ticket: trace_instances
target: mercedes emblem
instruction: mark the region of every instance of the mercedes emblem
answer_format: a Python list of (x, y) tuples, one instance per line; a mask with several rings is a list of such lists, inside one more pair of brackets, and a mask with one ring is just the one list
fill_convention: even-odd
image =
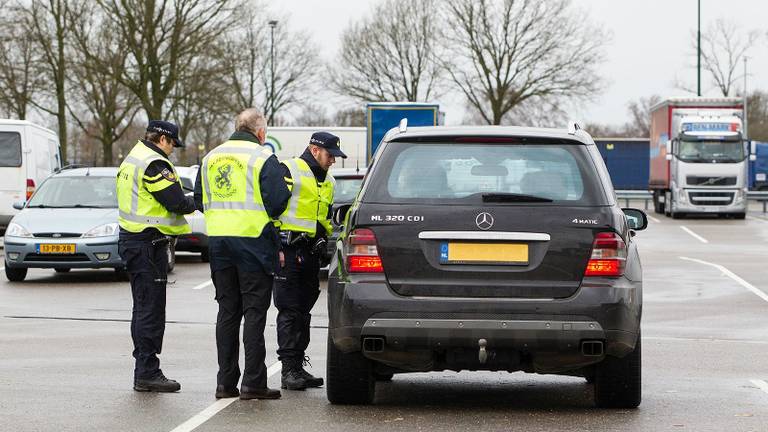
[(478, 214), (475, 220), (477, 226), (482, 230), (487, 230), (492, 227), (494, 223), (494, 219), (491, 213), (483, 212)]

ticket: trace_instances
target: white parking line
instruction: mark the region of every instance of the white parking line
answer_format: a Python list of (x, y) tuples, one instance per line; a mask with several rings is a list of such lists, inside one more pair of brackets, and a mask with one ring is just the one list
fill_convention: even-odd
[(209, 280), (196, 286), (191, 289), (195, 290), (199, 290), (204, 288), (208, 286), (213, 284), (213, 280)]
[(759, 388), (759, 389), (768, 394), (768, 382), (767, 382), (763, 380), (758, 380), (754, 379), (756, 380), (750, 380), (750, 382)]
[(655, 223), (660, 223), (662, 222), (658, 219), (652, 216), (648, 215), (646, 215), (648, 219)]
[(767, 302), (768, 302), (768, 294), (757, 288), (723, 266), (716, 264), (697, 259), (685, 257), (678, 257), (684, 260), (695, 262), (713, 267), (719, 270), (724, 274), (729, 277)]
[[(234, 397), (232, 398), (226, 398), (218, 400), (185, 422), (173, 429), (171, 432), (188, 432), (192, 431), (214, 416), (219, 412), (231, 404), (239, 398)], [(282, 363), (278, 361), (269, 366), (267, 372), (268, 378), (269, 378), (281, 371)]]
[(764, 223), (768, 223), (768, 220), (766, 219), (761, 218), (753, 216), (747, 216), (748, 219), (753, 220), (759, 221)]
[(708, 240), (697, 234), (685, 226), (680, 226), (680, 228), (698, 240), (703, 243), (709, 243)]

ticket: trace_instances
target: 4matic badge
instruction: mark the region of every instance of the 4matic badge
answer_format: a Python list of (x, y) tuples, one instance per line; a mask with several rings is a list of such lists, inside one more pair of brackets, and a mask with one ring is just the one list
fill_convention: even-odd
[(586, 219), (574, 218), (571, 222), (575, 224), (590, 225), (598, 225), (598, 220), (594, 219)]

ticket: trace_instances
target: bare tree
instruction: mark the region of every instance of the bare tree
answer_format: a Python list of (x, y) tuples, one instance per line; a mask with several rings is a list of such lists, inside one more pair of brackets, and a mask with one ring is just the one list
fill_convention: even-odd
[(316, 103), (308, 103), (303, 105), (301, 110), (295, 120), (295, 123), (299, 126), (330, 126), (333, 122), (330, 117), (326, 108)]
[(630, 134), (636, 137), (650, 137), (650, 126), (651, 108), (662, 100), (659, 95), (652, 95), (648, 97), (642, 97), (638, 100), (629, 102), (627, 106), (630, 117), (630, 122), (626, 124), (626, 128)]
[[(139, 110), (138, 99), (119, 81), (119, 75), (126, 66), (128, 53), (120, 47), (119, 42), (111, 27), (105, 25), (100, 15), (74, 14), (69, 23), (76, 54), (71, 66), (70, 87), (75, 96), (69, 102), (71, 116), (88, 137), (97, 140), (100, 145), (103, 165), (108, 167), (114, 163), (113, 152), (114, 143), (124, 135)], [(83, 108), (83, 115), (71, 107), (76, 103)]]
[[(0, 20), (0, 107), (8, 114), (12, 115), (21, 120), (25, 120), (33, 100), (40, 91), (43, 80), (37, 71), (37, 67), (41, 60), (33, 40), (27, 37), (27, 29), (23, 24), (23, 15), (19, 7), (5, 9), (10, 12)], [(0, 4), (0, 7), (5, 8), (4, 4)]]
[(601, 29), (591, 24), (586, 14), (573, 9), (569, 0), (556, 0), (544, 2), (536, 0), (450, 0), (447, 5), (446, 43), (454, 49), (454, 55), (443, 57), (443, 64), (453, 82), (466, 98), (471, 109), (476, 110), (484, 122), (491, 124), (501, 124), (504, 118), (513, 108), (530, 99), (557, 100), (592, 98), (601, 88), (602, 82), (597, 70), (604, 58), (602, 50), (607, 37)]
[(345, 127), (360, 127), (365, 126), (366, 114), (365, 109), (359, 108), (344, 108), (337, 111), (334, 115), (333, 125)]
[(53, 109), (42, 103), (34, 101), (34, 105), (43, 111), (55, 116), (57, 120), (61, 154), (63, 162), (67, 160), (67, 76), (69, 67), (68, 50), (70, 31), (67, 25), (68, 18), (74, 11), (81, 0), (32, 0), (28, 7), (23, 7), (24, 12), (24, 24), (41, 57), (42, 70), (50, 84), (55, 102)]
[[(715, 85), (723, 96), (735, 95), (734, 86), (743, 76), (738, 73), (743, 58), (759, 37), (759, 33), (755, 31), (741, 32), (735, 23), (718, 19), (701, 34), (701, 48), (702, 66), (709, 74)], [(696, 54), (696, 39), (694, 34), (693, 43), (693, 50)]]
[(337, 92), (363, 102), (374, 101), (426, 101), (436, 96), (437, 84), (444, 73), (437, 60), (439, 35), (438, 6), (437, 0), (386, 0), (375, 7), (370, 15), (353, 24), (344, 31), (336, 68), (332, 70), (332, 85)]
[(749, 138), (753, 140), (762, 141), (768, 141), (768, 94), (764, 91), (755, 91), (748, 96), (748, 120), (747, 124), (749, 129)]
[(118, 75), (119, 81), (136, 95), (149, 118), (154, 119), (163, 118), (166, 113), (173, 110), (177, 101), (170, 98), (181, 76), (189, 76), (185, 71), (193, 64), (196, 56), (215, 40), (227, 31), (235, 21), (234, 9), (240, 4), (237, 0), (96, 0), (103, 9), (111, 27), (119, 36), (122, 49), (128, 53), (128, 64)]
[(262, 107), (269, 124), (274, 125), (278, 122), (277, 115), (290, 108), (304, 96), (312, 91), (315, 81), (315, 75), (319, 70), (320, 61), (317, 47), (306, 33), (294, 32), (286, 25), (287, 17), (280, 19), (274, 29), (274, 47), (270, 28), (265, 25), (253, 25), (253, 23), (267, 23), (266, 15), (252, 10), (247, 21), (250, 25), (242, 31), (234, 34), (228, 44), (230, 62), (228, 75), (234, 90), (233, 112), (250, 107)]

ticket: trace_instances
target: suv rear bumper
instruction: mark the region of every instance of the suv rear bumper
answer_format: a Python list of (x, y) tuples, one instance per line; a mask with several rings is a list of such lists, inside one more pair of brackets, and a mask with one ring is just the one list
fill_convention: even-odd
[[(527, 358), (534, 371), (552, 373), (571, 371), (600, 362), (607, 355), (623, 357), (634, 349), (641, 317), (641, 283), (622, 279), (589, 278), (574, 296), (562, 299), (523, 300), (504, 298), (466, 298), (402, 297), (390, 291), (384, 283), (359, 282), (339, 283), (334, 280), (329, 288), (330, 332), (336, 347), (345, 352), (362, 351), (366, 357), (392, 367), (407, 370), (471, 369), (520, 370), (521, 356)], [(486, 340), (486, 349), (499, 359), (513, 364), (478, 363), (480, 338)]]

